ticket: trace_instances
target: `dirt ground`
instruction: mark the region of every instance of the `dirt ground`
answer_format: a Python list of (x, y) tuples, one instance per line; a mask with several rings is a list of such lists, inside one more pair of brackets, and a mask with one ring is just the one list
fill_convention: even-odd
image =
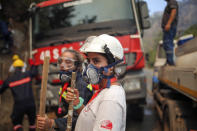
[[(7, 89), (4, 93), (0, 95), (0, 131), (12, 131), (13, 126), (10, 118), (12, 112), (13, 104), (13, 98), (11, 92), (11, 90)], [(12, 63), (12, 57), (14, 53), (14, 52), (10, 54), (0, 54), (0, 78), (1, 80), (5, 80), (8, 76), (9, 75), (8, 70), (10, 66)], [(25, 129), (27, 127), (28, 127), (27, 117), (25, 115), (24, 120)], [(23, 53), (24, 52), (20, 53), (21, 58), (23, 59)], [(1, 47), (2, 45), (2, 41), (0, 41)]]
[[(0, 131), (12, 131), (13, 125), (12, 127), (12, 123), (10, 117), (12, 112), (13, 102), (13, 98), (10, 90), (9, 89), (7, 90), (1, 95), (0, 112)], [(28, 131), (28, 125), (29, 125), (27, 116), (25, 114), (23, 121), (23, 125), (24, 131)], [(34, 85), (33, 87), (35, 99), (36, 101), (36, 103), (37, 115), (38, 113), (39, 108), (38, 103), (39, 103), (38, 99), (35, 98), (37, 98), (37, 94), (35, 94), (35, 89), (38, 88), (38, 87)], [(50, 118), (56, 118), (56, 116), (54, 112), (48, 112), (47, 115)]]
[(11, 131), (12, 127), (10, 116), (12, 111), (13, 100), (12, 97), (11, 92), (12, 91), (8, 90), (2, 94), (1, 97), (0, 112), (0, 130), (3, 131)]

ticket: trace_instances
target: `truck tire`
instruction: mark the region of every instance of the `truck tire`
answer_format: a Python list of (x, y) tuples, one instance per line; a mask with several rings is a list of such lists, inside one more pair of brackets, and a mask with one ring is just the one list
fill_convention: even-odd
[(163, 122), (163, 131), (174, 131), (173, 128), (174, 124), (173, 121), (174, 123), (173, 116), (170, 115), (170, 111), (171, 112), (167, 106), (164, 111)]
[(187, 130), (184, 119), (179, 117), (180, 116), (177, 116), (176, 108), (179, 108), (174, 105), (176, 105), (175, 102), (169, 101), (168, 102), (164, 110), (163, 121), (163, 131), (187, 131)]

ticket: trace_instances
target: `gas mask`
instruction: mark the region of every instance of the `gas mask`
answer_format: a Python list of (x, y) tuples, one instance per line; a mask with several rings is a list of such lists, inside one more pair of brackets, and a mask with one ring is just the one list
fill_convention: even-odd
[(100, 69), (99, 69), (93, 65), (92, 64), (88, 64), (85, 66), (83, 66), (83, 72), (82, 70), (83, 79), (87, 82), (91, 84), (98, 84), (101, 80), (103, 78), (102, 74), (102, 70)]
[(75, 60), (71, 58), (65, 57), (59, 57), (58, 59), (58, 63), (60, 70), (61, 70), (59, 74), (60, 74), (59, 77), (62, 83), (70, 82), (71, 78), (72, 72), (76, 70), (75, 67), (76, 67), (78, 62)]
[[(89, 83), (95, 85), (100, 83), (103, 78), (108, 79), (108, 80), (114, 77), (114, 74), (113, 74), (109, 76), (104, 75), (103, 72), (107, 73), (109, 68), (110, 68), (119, 63), (123, 61), (121, 60), (116, 62), (115, 62), (107, 66), (99, 68), (95, 67), (94, 65), (85, 63), (83, 66), (83, 68), (82, 75), (84, 80)], [(106, 86), (109, 87), (109, 84)]]
[(72, 73), (72, 71), (60, 71), (59, 76), (59, 78), (63, 84), (64, 83), (70, 82)]

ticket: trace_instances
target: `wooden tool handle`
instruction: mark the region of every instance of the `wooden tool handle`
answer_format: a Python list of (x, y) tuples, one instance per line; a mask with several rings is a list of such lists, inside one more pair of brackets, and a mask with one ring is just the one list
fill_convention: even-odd
[[(45, 116), (45, 112), (46, 98), (47, 84), (48, 78), (49, 64), (49, 59), (51, 59), (47, 56), (45, 56), (44, 61), (43, 67), (42, 78), (41, 88), (40, 97), (40, 102), (39, 115), (43, 117)], [(40, 129), (36, 130), (39, 131), (39, 130)]]
[[(68, 113), (67, 126), (67, 127), (66, 131), (71, 131), (72, 129), (72, 124), (73, 110), (73, 102), (72, 100), (69, 104)], [(74, 89), (76, 85), (76, 72), (72, 72), (71, 84), (71, 88), (73, 88)]]

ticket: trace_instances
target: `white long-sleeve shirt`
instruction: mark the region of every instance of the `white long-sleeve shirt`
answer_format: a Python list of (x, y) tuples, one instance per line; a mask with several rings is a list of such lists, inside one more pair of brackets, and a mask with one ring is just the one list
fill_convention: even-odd
[(122, 86), (113, 85), (109, 88), (106, 88), (101, 91), (88, 105), (86, 105), (79, 115), (75, 129), (75, 131), (125, 131), (126, 123), (126, 101), (125, 92)]

